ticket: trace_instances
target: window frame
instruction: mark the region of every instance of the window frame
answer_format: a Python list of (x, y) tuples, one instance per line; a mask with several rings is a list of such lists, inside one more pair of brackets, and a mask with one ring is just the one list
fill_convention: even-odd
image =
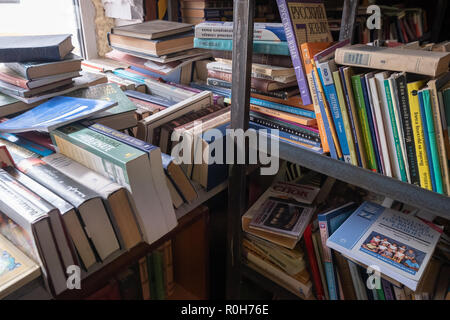
[(98, 58), (97, 37), (95, 19), (96, 14), (96, 10), (94, 5), (91, 0), (74, 0), (74, 6), (79, 24), (79, 36), (81, 44), (81, 52), (84, 59), (93, 59)]

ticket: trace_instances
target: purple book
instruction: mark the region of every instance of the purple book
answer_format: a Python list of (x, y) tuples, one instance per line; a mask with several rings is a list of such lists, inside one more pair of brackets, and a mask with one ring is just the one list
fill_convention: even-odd
[[(278, 8), (285, 32), (289, 48), (290, 53), (302, 99), (304, 104), (312, 104), (312, 101), (308, 84), (301, 59), (300, 46), (303, 42), (330, 42), (333, 40), (329, 29), (324, 6), (322, 0), (277, 0)], [(306, 12), (315, 14), (302, 14)], [(317, 26), (314, 28), (311, 26)]]

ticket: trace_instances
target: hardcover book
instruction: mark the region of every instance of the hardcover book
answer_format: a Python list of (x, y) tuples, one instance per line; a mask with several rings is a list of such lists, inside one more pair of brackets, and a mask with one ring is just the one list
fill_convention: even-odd
[(328, 25), (325, 8), (322, 1), (296, 0), (277, 0), (277, 4), (285, 31), (290, 54), (294, 66), (301, 95), (305, 104), (311, 104), (312, 102), (306, 77), (304, 71), (300, 51), (300, 45), (305, 42), (328, 42), (332, 41), (331, 34)]
[(417, 286), (432, 255), (442, 232), (417, 218), (370, 202), (364, 202), (327, 240), (327, 246), (366, 265), (377, 265), (381, 273), (398, 281), (414, 291)]
[[(195, 25), (195, 37), (204, 39), (208, 38), (217, 39), (232, 39), (233, 35), (233, 22), (223, 21), (208, 21)], [(282, 23), (254, 23), (254, 40), (273, 41), (286, 41), (285, 32)]]
[(72, 51), (73, 47), (71, 40), (71, 35), (63, 35), (24, 36), (0, 36), (0, 62), (18, 62), (41, 61), (57, 61), (63, 59), (66, 55)]
[(184, 23), (180, 23), (172, 21), (162, 20), (153, 20), (135, 24), (121, 26), (112, 28), (112, 33), (114, 34), (127, 36), (142, 39), (156, 39), (172, 35), (190, 31), (193, 29), (193, 25)]

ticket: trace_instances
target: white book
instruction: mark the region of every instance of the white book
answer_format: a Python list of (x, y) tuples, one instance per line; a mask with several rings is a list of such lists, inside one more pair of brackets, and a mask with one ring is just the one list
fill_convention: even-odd
[(378, 268), (380, 273), (389, 277), (403, 284), (411, 290), (415, 291), (430, 260), (442, 232), (436, 227), (430, 225), (415, 217), (369, 202), (364, 202), (326, 241), (327, 246), (361, 263), (374, 268)]
[(380, 100), (382, 99), (378, 94), (376, 80), (373, 76), (369, 80), (369, 85), (372, 103), (373, 110), (375, 118), (375, 122), (378, 130), (378, 135), (381, 149), (381, 153), (383, 161), (384, 168), (384, 174), (387, 176), (392, 177), (391, 163), (388, 145), (387, 143), (385, 130), (384, 121), (380, 104)]
[(172, 106), (154, 114), (138, 122), (138, 130), (137, 137), (142, 140), (152, 143), (154, 135), (154, 129), (189, 112), (200, 110), (213, 104), (213, 94), (209, 91), (203, 91), (188, 98)]
[(195, 95), (197, 93), (190, 91), (186, 90), (182, 88), (174, 86), (164, 83), (151, 79), (146, 79), (145, 84), (150, 94), (163, 97), (172, 100), (177, 103), (189, 98)]

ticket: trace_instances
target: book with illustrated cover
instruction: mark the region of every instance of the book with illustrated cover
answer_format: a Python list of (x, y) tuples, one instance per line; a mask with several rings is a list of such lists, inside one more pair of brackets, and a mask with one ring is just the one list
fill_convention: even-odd
[(326, 241), (327, 246), (366, 265), (375, 265), (379, 267), (381, 273), (403, 284), (412, 290), (416, 290), (442, 232), (439, 228), (426, 223), (413, 216), (369, 202), (364, 202)]
[(315, 207), (311, 205), (320, 190), (319, 188), (308, 185), (299, 185), (283, 182), (276, 182), (262, 195), (242, 217), (242, 222), (243, 228), (246, 232), (290, 249), (293, 249), (302, 235), (304, 230), (309, 222)]

